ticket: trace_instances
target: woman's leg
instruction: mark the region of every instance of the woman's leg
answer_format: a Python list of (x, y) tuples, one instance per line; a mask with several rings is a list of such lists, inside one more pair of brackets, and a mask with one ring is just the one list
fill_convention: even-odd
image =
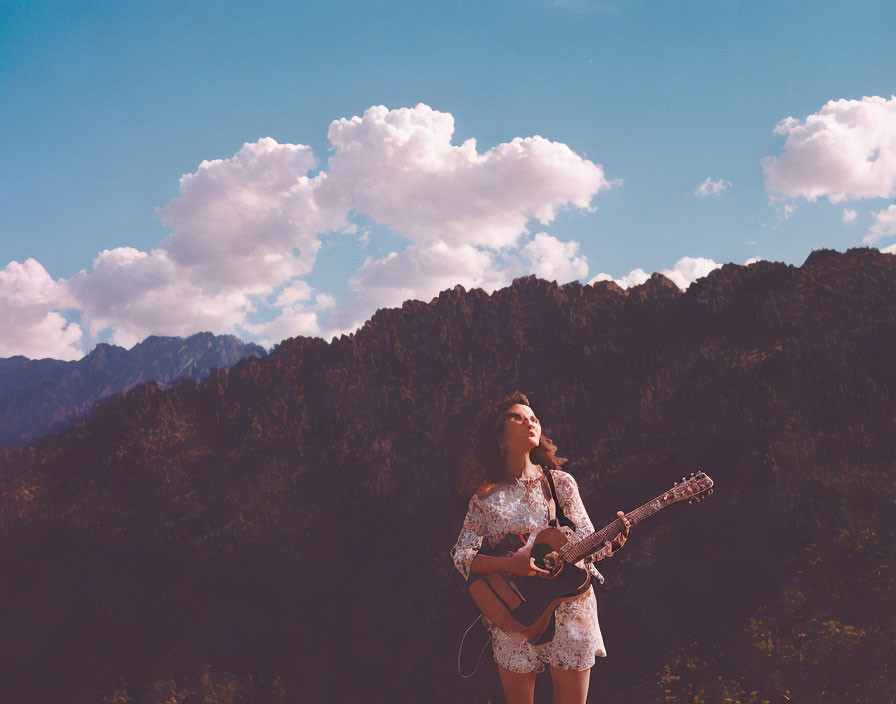
[(535, 684), (537, 672), (519, 673), (508, 670), (498, 664), (498, 669), (504, 692), (505, 697), (507, 704), (533, 704)]
[(591, 669), (580, 671), (562, 669), (551, 666), (551, 676), (553, 684), (554, 698), (554, 704), (585, 704), (589, 686)]

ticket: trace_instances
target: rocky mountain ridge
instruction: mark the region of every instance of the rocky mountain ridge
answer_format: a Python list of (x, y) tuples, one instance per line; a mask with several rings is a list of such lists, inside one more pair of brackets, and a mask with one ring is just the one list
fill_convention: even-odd
[(14, 447), (45, 432), (58, 430), (90, 411), (96, 402), (119, 392), (150, 381), (169, 384), (185, 378), (201, 380), (214, 368), (226, 368), (246, 356), (264, 357), (267, 352), (260, 346), (242, 341), (231, 335), (215, 336), (210, 333), (198, 333), (187, 338), (150, 336), (129, 350), (102, 342), (81, 360), (68, 362), (52, 359), (32, 360), (22, 356), (0, 359), (0, 447)]
[[(595, 667), (593, 701), (658, 703), (819, 701), (878, 704), (896, 689), (894, 596), (896, 407), (896, 257), (865, 249), (814, 252), (800, 267), (771, 262), (723, 266), (682, 292), (660, 274), (627, 292), (612, 283), (558, 285), (528, 276), (493, 294), (456, 287), (431, 300), (380, 311), (358, 332), (330, 343), (305, 337), (284, 341), (271, 355), (165, 389), (149, 383), (100, 402), (88, 419), (0, 456), (0, 560), (23, 567), (4, 573), (0, 677), (15, 700), (39, 702), (198, 702), (228, 696), (232, 702), (397, 701), (500, 702), (500, 683), (487, 655), (477, 678), (462, 681), (455, 672), (458, 641), (476, 614), (449, 556), (465, 512), (457, 492), (477, 413), (485, 401), (517, 388), (528, 393), (548, 435), (557, 443), (596, 527), (669, 488), (681, 476), (703, 468), (716, 482), (715, 496), (699, 506), (674, 506), (637, 526), (621, 554), (600, 565), (608, 583), (598, 590), (599, 613), (609, 656)], [(536, 698), (549, 698), (550, 683), (543, 677)]]

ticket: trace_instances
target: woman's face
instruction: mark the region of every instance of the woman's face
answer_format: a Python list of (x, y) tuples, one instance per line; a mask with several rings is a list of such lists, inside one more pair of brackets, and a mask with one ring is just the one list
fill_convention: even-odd
[(539, 445), (541, 434), (541, 425), (531, 408), (522, 404), (514, 404), (505, 413), (503, 423), (503, 437), (502, 442), (509, 453), (526, 453)]

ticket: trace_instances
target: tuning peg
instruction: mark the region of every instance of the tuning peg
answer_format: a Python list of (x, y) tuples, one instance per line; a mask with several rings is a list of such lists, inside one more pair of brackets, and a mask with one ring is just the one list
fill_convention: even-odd
[(695, 475), (693, 472), (689, 475), (692, 477), (696, 476)]

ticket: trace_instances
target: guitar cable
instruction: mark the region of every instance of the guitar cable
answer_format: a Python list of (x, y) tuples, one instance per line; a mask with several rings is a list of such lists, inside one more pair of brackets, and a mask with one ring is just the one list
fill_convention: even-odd
[(471, 678), (477, 671), (483, 655), (490, 642), (490, 638), (487, 640), (481, 651), (476, 664), (472, 672), (466, 675), (461, 672), (461, 655), (464, 642), (469, 632), (482, 617), (481, 612), (466, 630), (462, 638), (459, 648), (457, 662), (457, 670), (461, 678)]

